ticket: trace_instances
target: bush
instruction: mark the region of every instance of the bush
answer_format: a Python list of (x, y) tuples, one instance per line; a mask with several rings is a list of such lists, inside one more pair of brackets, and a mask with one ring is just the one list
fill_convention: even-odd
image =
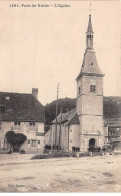
[(15, 147), (15, 146), (19, 149), (21, 145), (25, 142), (27, 138), (24, 134), (20, 133), (16, 133), (13, 131), (9, 131), (5, 133), (7, 134), (5, 135), (7, 139), (8, 143), (10, 143), (11, 147)]

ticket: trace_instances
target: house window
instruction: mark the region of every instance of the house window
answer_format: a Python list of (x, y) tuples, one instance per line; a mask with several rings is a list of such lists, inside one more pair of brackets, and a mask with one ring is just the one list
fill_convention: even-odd
[(35, 126), (35, 123), (31, 122), (30, 125), (31, 126)]
[(91, 66), (93, 66), (93, 62), (91, 62)]
[(30, 140), (28, 140), (28, 144), (30, 144)]
[(35, 123), (34, 122), (30, 122), (29, 125), (29, 129), (33, 131), (35, 130)]
[(31, 143), (31, 147), (36, 147), (36, 140), (32, 140)]
[(72, 143), (72, 140), (70, 140), (70, 143)]
[(13, 123), (17, 126), (20, 126), (20, 122), (15, 122)]
[(19, 122), (14, 122), (14, 129), (20, 130), (21, 127), (20, 126), (21, 123)]
[(96, 86), (95, 85), (91, 85), (90, 88), (90, 92), (96, 92)]
[(5, 113), (5, 105), (1, 105), (0, 108), (0, 113)]
[(38, 140), (38, 144), (40, 144), (40, 140)]

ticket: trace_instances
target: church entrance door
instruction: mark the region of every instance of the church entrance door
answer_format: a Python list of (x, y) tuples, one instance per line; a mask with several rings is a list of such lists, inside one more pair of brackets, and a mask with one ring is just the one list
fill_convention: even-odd
[(92, 137), (89, 141), (89, 147), (90, 149), (94, 149), (95, 145), (95, 139), (93, 138)]

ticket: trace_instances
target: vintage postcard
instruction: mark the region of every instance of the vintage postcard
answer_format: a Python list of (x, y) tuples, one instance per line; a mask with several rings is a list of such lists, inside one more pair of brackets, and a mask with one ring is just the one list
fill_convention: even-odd
[(121, 170), (120, 166), (121, 162), (121, 1), (115, 0), (104, 1), (64, 0), (13, 0), (0, 0), (0, 70), (1, 74), (0, 81), (0, 193), (46, 193), (99, 192), (121, 192)]

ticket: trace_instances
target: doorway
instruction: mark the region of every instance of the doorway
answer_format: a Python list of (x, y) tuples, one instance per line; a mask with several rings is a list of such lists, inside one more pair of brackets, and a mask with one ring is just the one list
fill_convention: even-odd
[(94, 149), (95, 145), (95, 139), (93, 138), (92, 137), (89, 141), (89, 148), (90, 148)]

